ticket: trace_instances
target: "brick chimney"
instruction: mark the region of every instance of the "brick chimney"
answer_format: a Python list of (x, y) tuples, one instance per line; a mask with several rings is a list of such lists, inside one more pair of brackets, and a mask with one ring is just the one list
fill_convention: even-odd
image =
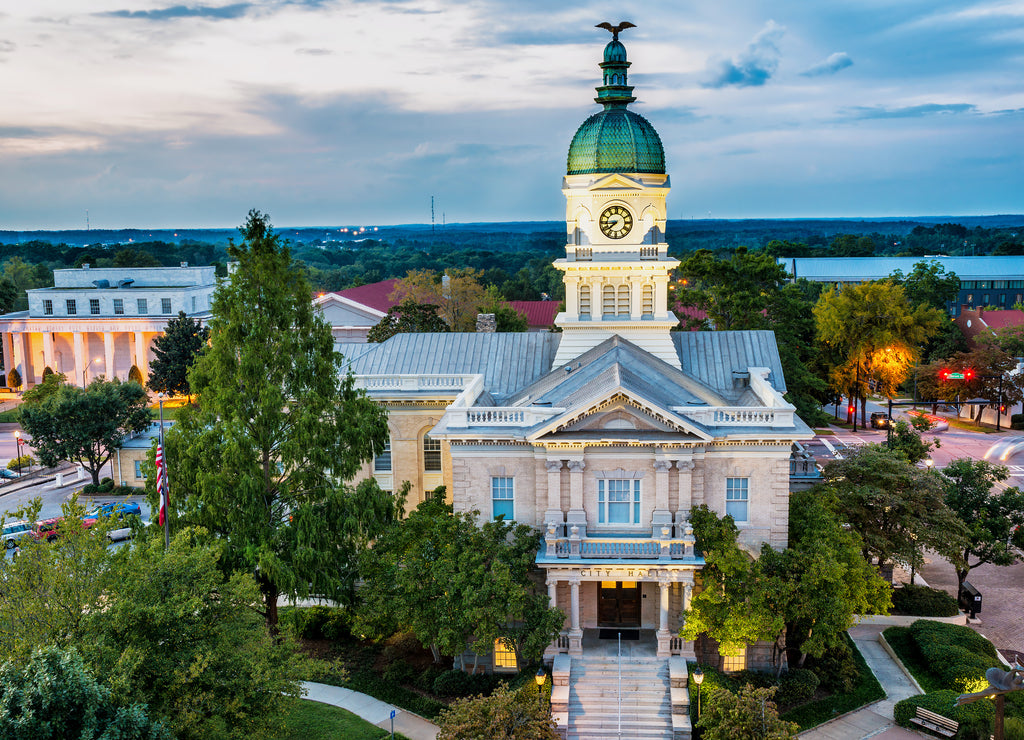
[(477, 333), (495, 333), (497, 330), (495, 314), (491, 313), (487, 314), (477, 314), (476, 329)]

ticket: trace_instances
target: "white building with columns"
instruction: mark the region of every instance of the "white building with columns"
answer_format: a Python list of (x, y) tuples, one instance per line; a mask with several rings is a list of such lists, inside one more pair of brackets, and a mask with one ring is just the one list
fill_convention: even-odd
[[(605, 49), (597, 101), (604, 109), (582, 123), (571, 144), (562, 189), (566, 199), (566, 254), (553, 263), (564, 275), (567, 302), (555, 322), (562, 332), (542, 334), (398, 334), (384, 343), (343, 346), (359, 384), (389, 410), (390, 445), (365, 471), (388, 489), (411, 481), (413, 507), (436, 485), (445, 484), (455, 509), (529, 524), (544, 533), (535, 563), (544, 574), (551, 603), (566, 613), (564, 631), (548, 652), (580, 660), (600, 642), (601, 630), (637, 629), (655, 661), (674, 657), (720, 660), (715, 645), (683, 642), (677, 635), (704, 564), (689, 523), (690, 511), (702, 504), (737, 521), (742, 545), (755, 557), (764, 542), (781, 549), (788, 543), (789, 459), (793, 443), (812, 435), (784, 397), (786, 387), (774, 334), (770, 331), (672, 332), (678, 321), (667, 305), (667, 282), (678, 261), (668, 256), (665, 235), (669, 183), (661, 141), (650, 123), (627, 108), (634, 99), (626, 80), (626, 52), (616, 37)], [(508, 658), (496, 644), (492, 667), (499, 671)]]
[(5, 377), (13, 367), (17, 369), (25, 389), (41, 382), (45, 367), (65, 375), (72, 384), (83, 386), (98, 376), (126, 380), (134, 365), (148, 379), (152, 341), (162, 334), (168, 321), (181, 311), (201, 321), (209, 318), (212, 295), (216, 285), (215, 268), (211, 266), (191, 267), (185, 262), (179, 267), (91, 268), (88, 264), (76, 269), (54, 270), (54, 287), (27, 290), (29, 309), (0, 316)]

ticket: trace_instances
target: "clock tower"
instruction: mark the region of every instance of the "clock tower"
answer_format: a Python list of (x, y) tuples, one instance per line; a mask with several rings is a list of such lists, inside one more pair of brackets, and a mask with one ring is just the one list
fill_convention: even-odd
[(670, 188), (661, 140), (650, 122), (627, 108), (635, 99), (626, 77), (629, 66), (624, 45), (617, 38), (619, 31), (632, 24), (602, 25), (613, 32), (613, 39), (606, 45), (600, 66), (603, 78), (595, 100), (604, 109), (587, 119), (578, 129), (568, 151), (567, 172), (561, 187), (566, 198), (567, 254), (553, 263), (563, 274), (567, 305), (554, 322), (564, 331), (554, 364), (561, 367), (616, 333), (677, 368), (681, 367), (669, 330), (679, 322), (667, 305), (668, 274), (680, 263), (668, 257), (665, 239), (666, 197)]

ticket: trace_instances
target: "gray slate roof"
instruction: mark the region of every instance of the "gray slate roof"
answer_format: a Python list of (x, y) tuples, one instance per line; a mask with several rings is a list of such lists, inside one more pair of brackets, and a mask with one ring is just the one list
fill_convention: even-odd
[(955, 273), (961, 280), (1024, 279), (1024, 256), (989, 256), (969, 257), (928, 256), (924, 257), (856, 257), (800, 258), (782, 257), (777, 260), (795, 277), (822, 282), (855, 282), (887, 278), (897, 269), (906, 274), (913, 270), (914, 265), (923, 261), (940, 263), (947, 272)]
[(358, 375), (393, 374), (484, 374), (484, 390), (499, 401), (550, 371), (562, 334), (542, 332), (516, 333), (399, 333), (382, 343), (366, 345), (371, 349), (350, 360), (351, 370)]
[(672, 337), (681, 362), (683, 372), (724, 393), (733, 388), (733, 372), (746, 372), (749, 367), (767, 367), (772, 371), (769, 380), (774, 388), (781, 393), (786, 393), (786, 386), (774, 332), (767, 330), (721, 331), (673, 332)]

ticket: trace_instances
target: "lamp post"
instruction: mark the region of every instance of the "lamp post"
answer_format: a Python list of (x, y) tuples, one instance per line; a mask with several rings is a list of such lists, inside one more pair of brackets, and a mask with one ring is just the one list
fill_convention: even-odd
[(17, 455), (17, 464), (18, 476), (21, 477), (21, 469), (22, 455), (21, 450), (23, 442), (20, 430), (14, 430), (14, 436), (16, 437)]
[(701, 715), (701, 686), (705, 676), (699, 667), (694, 670), (693, 678), (698, 690), (698, 722)]
[[(164, 444), (164, 419), (163, 414), (164, 392), (158, 392), (159, 414), (159, 447), (162, 455), (166, 455)], [(164, 494), (167, 500), (167, 505), (164, 520), (164, 532), (165, 550), (169, 549), (169, 492)], [(166, 492), (168, 489), (168, 482), (166, 472), (166, 458), (163, 459), (163, 487)], [(161, 471), (158, 470), (158, 483), (160, 479)]]
[(540, 698), (542, 695), (542, 688), (544, 684), (546, 679), (546, 675), (543, 666), (540, 666), (535, 676), (535, 681), (538, 688), (538, 697)]

